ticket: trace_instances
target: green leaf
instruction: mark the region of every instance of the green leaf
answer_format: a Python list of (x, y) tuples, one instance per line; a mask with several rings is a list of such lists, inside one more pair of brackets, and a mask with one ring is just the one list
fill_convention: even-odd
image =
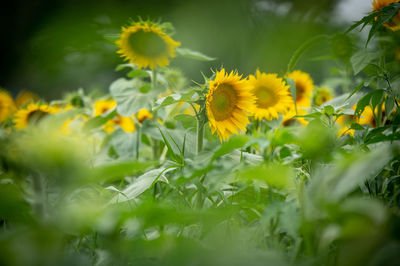
[(400, 4), (398, 3), (393, 3), (391, 4), (386, 6), (380, 10), (376, 20), (374, 18), (373, 23), (373, 24), (371, 28), (367, 39), (366, 46), (367, 46), (369, 42), (375, 33), (381, 28), (383, 24), (389, 21), (397, 15), (400, 10)]
[(355, 53), (350, 59), (354, 73), (354, 75), (356, 75), (360, 72), (371, 62), (376, 59), (380, 56), (379, 52), (370, 51), (368, 50), (364, 49)]
[(391, 95), (389, 95), (385, 101), (385, 107), (386, 115), (389, 116), (389, 115), (393, 109), (395, 104), (395, 100), (393, 96)]
[(379, 104), (380, 104), (383, 98), (384, 94), (384, 90), (375, 90), (371, 92), (371, 102), (373, 109), (374, 111), (375, 109), (375, 107)]
[(364, 130), (364, 127), (357, 123), (352, 123), (350, 128), (356, 130)]
[(195, 117), (195, 116), (190, 115), (186, 114), (179, 114), (174, 117), (175, 120), (180, 121), (185, 129), (192, 128), (196, 129), (197, 121)]
[(359, 116), (361, 115), (367, 105), (368, 106), (370, 103), (371, 98), (372, 94), (372, 91), (364, 96), (358, 101), (357, 106), (355, 112), (356, 115)]
[(131, 71), (126, 75), (131, 78), (146, 77), (150, 77), (150, 75), (147, 71), (139, 69), (135, 69)]
[(99, 127), (103, 125), (117, 114), (116, 110), (114, 110), (105, 116), (97, 116), (93, 118), (92, 118), (85, 123), (83, 127), (83, 131), (88, 131)]
[(294, 101), (296, 107), (297, 102), (296, 101), (297, 97), (296, 96), (296, 86), (294, 80), (289, 78), (286, 78), (286, 81), (289, 86), (292, 97)]
[(230, 138), (227, 142), (222, 143), (222, 145), (215, 151), (213, 156), (212, 159), (213, 160), (234, 150), (242, 147), (247, 143), (249, 139), (247, 136), (243, 135), (241, 136), (234, 136)]
[(143, 108), (149, 108), (153, 102), (153, 99), (157, 97), (157, 92), (153, 90), (147, 93), (142, 93), (140, 90), (144, 84), (139, 79), (128, 80), (124, 78), (120, 78), (111, 84), (110, 89), (111, 94), (117, 102), (117, 112), (123, 116), (130, 116), (136, 113)]
[(183, 57), (200, 61), (212, 61), (217, 59), (205, 55), (199, 52), (195, 51), (185, 48), (176, 48), (177, 53), (178, 55)]
[(90, 174), (93, 180), (98, 181), (102, 181), (111, 182), (127, 176), (131, 176), (153, 165), (153, 162), (123, 161), (117, 162), (112, 164), (99, 166), (91, 169)]
[(195, 93), (196, 92), (192, 90), (183, 94), (176, 93), (159, 99), (157, 100), (153, 109), (153, 110), (157, 110), (163, 107), (176, 103), (180, 102), (184, 102), (191, 101), (193, 96)]
[(363, 82), (355, 88), (349, 95), (346, 99), (347, 100), (350, 98), (361, 89), (366, 86), (369, 86), (364, 82)]
[(364, 28), (368, 23), (372, 22), (379, 12), (380, 11), (375, 11), (373, 12), (367, 16), (365, 16), (359, 21), (352, 25), (345, 33), (348, 33), (357, 27), (362, 24), (364, 24), (363, 27)]
[(126, 201), (131, 200), (137, 197), (153, 185), (161, 175), (168, 171), (170, 171), (174, 169), (175, 168), (161, 168), (157, 169), (151, 170), (140, 176), (136, 179), (135, 179), (133, 183), (129, 185), (124, 189), (122, 190), (121, 194), (123, 195), (119, 194), (111, 200), (111, 203), (125, 202)]

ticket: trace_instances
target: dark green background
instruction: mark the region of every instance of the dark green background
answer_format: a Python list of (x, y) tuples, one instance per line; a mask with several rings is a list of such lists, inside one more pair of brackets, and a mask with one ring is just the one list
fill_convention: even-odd
[[(165, 0), (147, 1), (102, 0), (98, 1), (50, 1), (46, 0), (26, 1), (13, 1), (11, 6), (1, 10), (0, 86), (9, 90), (15, 95), (21, 88), (33, 91), (48, 99), (60, 97), (68, 91), (73, 91), (82, 88), (87, 92), (94, 90), (107, 91), (109, 85), (114, 79), (124, 74), (115, 72), (115, 66), (123, 61), (116, 53), (116, 47), (106, 41), (102, 36), (107, 33), (118, 33), (121, 26), (126, 23), (130, 17), (134, 19), (139, 17), (172, 22), (176, 29), (174, 39), (181, 42), (181, 46), (200, 51), (219, 60), (211, 62), (199, 62), (181, 58), (173, 59), (172, 66), (182, 68), (189, 79), (201, 81), (201, 71), (210, 76), (210, 68), (218, 68), (222, 65), (228, 69), (236, 69), (245, 74), (253, 73), (258, 66), (262, 71), (283, 73), (294, 50), (307, 39), (318, 34), (335, 32), (342, 29), (342, 25), (331, 26), (327, 21), (332, 21), (332, 12), (338, 1), (330, 0), (306, 1), (302, 0), (272, 1), (243, 1), (214, 0), (192, 1)], [(323, 67), (324, 63), (319, 61), (302, 60), (300, 67), (304, 70), (312, 72), (317, 82), (328, 70)], [(308, 58), (329, 54), (329, 49), (323, 44), (314, 48)]]

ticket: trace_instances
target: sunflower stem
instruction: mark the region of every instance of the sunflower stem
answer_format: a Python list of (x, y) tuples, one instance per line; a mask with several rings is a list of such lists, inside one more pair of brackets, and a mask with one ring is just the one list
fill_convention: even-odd
[[(154, 139), (153, 150), (153, 158), (154, 160), (158, 160), (159, 154), (159, 141), (156, 139)], [(157, 85), (157, 71), (158, 70), (154, 69), (152, 71), (152, 80), (151, 78), (152, 84), (152, 89), (155, 90)], [(157, 121), (158, 115), (156, 110), (155, 112), (154, 110), (153, 118), (156, 123)]]
[(140, 144), (141, 130), (140, 126), (139, 125), (137, 129), (136, 144), (136, 159), (139, 160), (139, 148)]
[(197, 154), (199, 154), (202, 150), (203, 146), (204, 128), (204, 124), (203, 120), (199, 117), (197, 119)]

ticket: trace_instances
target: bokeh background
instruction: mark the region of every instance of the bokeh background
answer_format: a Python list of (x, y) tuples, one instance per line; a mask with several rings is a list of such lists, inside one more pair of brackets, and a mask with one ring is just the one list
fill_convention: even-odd
[[(6, 8), (0, 10), (0, 86), (8, 90), (14, 95), (23, 89), (32, 91), (49, 100), (61, 97), (68, 92), (83, 88), (86, 93), (95, 90), (106, 92), (112, 80), (122, 75), (114, 69), (122, 60), (116, 53), (116, 47), (105, 40), (104, 35), (119, 33), (121, 25), (126, 24), (129, 18), (135, 19), (139, 17), (172, 22), (176, 30), (174, 38), (182, 43), (182, 47), (193, 49), (218, 59), (212, 62), (199, 62), (181, 58), (173, 60), (172, 65), (183, 69), (186, 76), (191, 80), (202, 81), (201, 72), (210, 75), (210, 69), (223, 66), (229, 69), (237, 69), (242, 73), (249, 74), (254, 72), (256, 68), (269, 72), (283, 73), (292, 54), (304, 41), (318, 34), (325, 33), (333, 33), (344, 29), (353, 21), (359, 19), (371, 9), (371, 1), (367, 0), (205, 0), (198, 1), (164, 0), (129, 1), (125, 0), (61, 1), (55, 0), (15, 0)], [(324, 67), (324, 62), (316, 60), (330, 53), (327, 45), (321, 44), (313, 49), (299, 67), (311, 73), (317, 82), (328, 74), (329, 69)]]

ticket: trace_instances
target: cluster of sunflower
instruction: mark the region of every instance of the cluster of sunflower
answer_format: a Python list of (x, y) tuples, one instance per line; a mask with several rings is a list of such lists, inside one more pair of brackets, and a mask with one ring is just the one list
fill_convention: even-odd
[[(298, 70), (288, 74), (286, 78), (293, 79), (296, 85), (296, 106), (285, 79), (281, 78), (276, 74), (268, 74), (257, 71), (255, 75), (244, 78), (236, 72), (228, 73), (223, 69), (216, 72), (215, 79), (209, 82), (209, 88), (206, 97), (206, 112), (210, 127), (213, 133), (217, 133), (222, 141), (226, 140), (232, 135), (244, 131), (249, 123), (249, 115), (258, 120), (266, 119), (267, 120), (278, 119), (280, 113), (287, 124), (295, 120), (292, 116), (306, 114), (305, 108), (310, 108), (312, 100), (312, 93), (315, 87), (311, 78), (308, 74)], [(153, 70), (169, 64), (169, 59), (175, 57), (175, 52), (180, 43), (175, 41), (164, 31), (163, 26), (149, 21), (140, 21), (126, 27), (122, 27), (122, 33), (115, 44), (120, 48), (117, 52), (126, 60), (134, 64), (140, 69), (148, 67)], [(316, 92), (313, 102), (317, 106), (333, 98), (329, 89), (321, 89)], [(299, 123), (306, 124), (304, 119), (298, 118)]]
[[(35, 94), (23, 91), (17, 95), (15, 102), (7, 91), (3, 90), (0, 93), (0, 122), (3, 123), (10, 122), (12, 127), (17, 130), (21, 130), (25, 129), (31, 125), (37, 125), (44, 117), (76, 109), (73, 105), (69, 104), (59, 105), (61, 104), (55, 104), (51, 105), (41, 102)], [(92, 114), (83, 111), (71, 118), (66, 119), (59, 130), (60, 134), (67, 135), (72, 132), (72, 128), (78, 123), (80, 129), (84, 122), (88, 121), (91, 116), (97, 117), (107, 115), (115, 109), (117, 102), (113, 99), (100, 99), (94, 102)], [(121, 116), (120, 114), (116, 114), (103, 125), (104, 132), (111, 133), (118, 127), (127, 132), (134, 132), (136, 129), (135, 124), (135, 120), (140, 124), (147, 119), (153, 119), (153, 116), (151, 112), (145, 108), (142, 108), (137, 114), (130, 117)]]

